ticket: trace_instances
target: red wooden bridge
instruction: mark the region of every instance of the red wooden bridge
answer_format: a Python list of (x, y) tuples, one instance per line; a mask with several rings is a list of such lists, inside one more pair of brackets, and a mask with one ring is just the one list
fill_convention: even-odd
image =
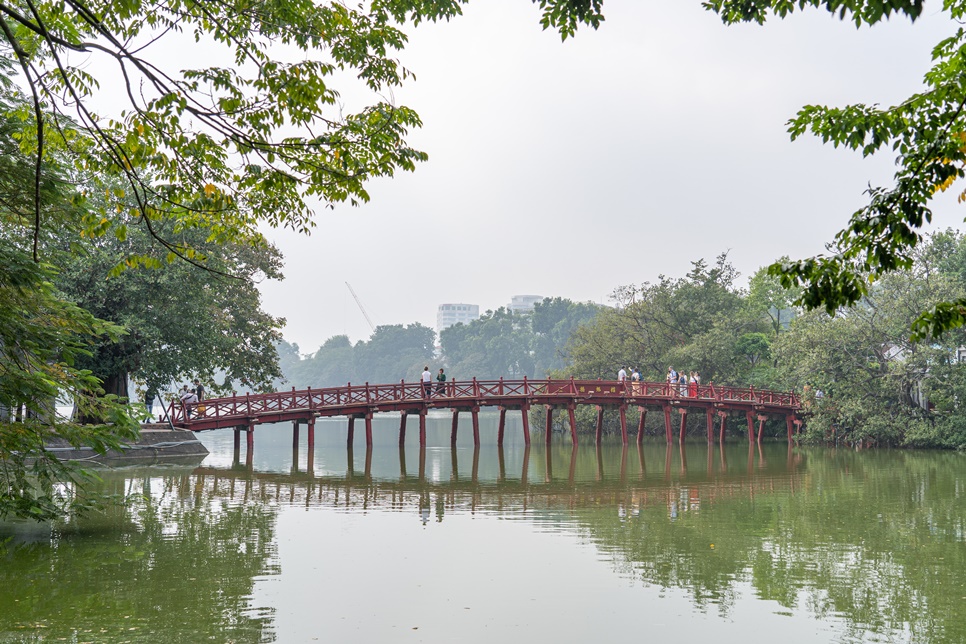
[(624, 445), (628, 443), (627, 408), (635, 405), (640, 411), (636, 441), (642, 441), (646, 416), (649, 410), (663, 412), (667, 442), (673, 441), (672, 411), (680, 415), (680, 440), (684, 439), (688, 413), (705, 413), (708, 441), (713, 441), (715, 417), (719, 420), (719, 440), (724, 438), (725, 418), (732, 413), (745, 414), (749, 441), (755, 442), (755, 419), (758, 423), (757, 441), (761, 440), (764, 423), (770, 417), (785, 418), (789, 442), (799, 425), (800, 399), (796, 394), (748, 388), (701, 385), (689, 391), (687, 386), (667, 383), (589, 380), (524, 380), (450, 381), (440, 388), (434, 382), (430, 390), (421, 383), (366, 385), (285, 391), (210, 399), (191, 404), (172, 403), (167, 413), (175, 426), (195, 431), (234, 427), (237, 448), (240, 431), (246, 430), (249, 452), (252, 448), (254, 427), (259, 424), (293, 422), (296, 442), (300, 422), (307, 424), (309, 449), (313, 448), (315, 420), (320, 417), (348, 416), (348, 445), (352, 445), (355, 419), (364, 419), (367, 446), (372, 446), (372, 418), (375, 413), (400, 412), (399, 441), (403, 445), (408, 415), (419, 415), (420, 446), (426, 445), (426, 415), (429, 409), (449, 409), (453, 414), (451, 441), (455, 446), (459, 413), (468, 412), (472, 414), (474, 444), (479, 445), (478, 413), (482, 407), (498, 407), (499, 413), (498, 445), (503, 445), (506, 411), (522, 411), (524, 441), (530, 445), (529, 414), (530, 407), (541, 405), (546, 409), (546, 441), (550, 442), (554, 410), (567, 410), (573, 445), (577, 444), (576, 405), (595, 405), (597, 410), (596, 441), (600, 443), (605, 408), (617, 408)]

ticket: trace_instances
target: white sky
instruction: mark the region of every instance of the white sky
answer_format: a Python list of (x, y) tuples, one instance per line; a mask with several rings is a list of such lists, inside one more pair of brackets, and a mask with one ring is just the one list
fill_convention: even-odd
[[(269, 233), (286, 256), (286, 281), (262, 285), (265, 309), (289, 320), (283, 334), (308, 354), (333, 334), (347, 333), (353, 341), (369, 337), (369, 328), (344, 285), (350, 281), (376, 325), (418, 322), (433, 327), (438, 303), (473, 302), (483, 311), (507, 304), (512, 295), (528, 293), (604, 302), (617, 285), (655, 281), (659, 274), (682, 277), (696, 258), (712, 259), (726, 249), (744, 278), (781, 255), (800, 257), (817, 254), (862, 203), (866, 185), (890, 183), (892, 157), (866, 159), (807, 137), (791, 143), (785, 124), (804, 104), (842, 105), (858, 102), (893, 104), (919, 89), (934, 44), (957, 27), (932, 2), (915, 26), (903, 18), (862, 31), (816, 10), (764, 25), (725, 26), (695, 0), (606, 0), (604, 24), (562, 44), (557, 34), (540, 30), (538, 9), (525, 0), (475, 0), (454, 22), (409, 28), (410, 43), (399, 59), (417, 75), (393, 99), (419, 111), (425, 125), (409, 141), (431, 157), (414, 172), (370, 183), (371, 203), (318, 211), (318, 227), (309, 238), (284, 230)], [(949, 198), (937, 210), (937, 224), (956, 227), (963, 218)]]

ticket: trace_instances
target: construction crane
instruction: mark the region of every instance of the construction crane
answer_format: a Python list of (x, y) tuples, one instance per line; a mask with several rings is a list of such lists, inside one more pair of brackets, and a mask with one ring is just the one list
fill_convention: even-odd
[(350, 293), (354, 299), (365, 319), (374, 333), (375, 330), (375, 326), (366, 311), (361, 301), (354, 290), (350, 284), (346, 281), (345, 283)]

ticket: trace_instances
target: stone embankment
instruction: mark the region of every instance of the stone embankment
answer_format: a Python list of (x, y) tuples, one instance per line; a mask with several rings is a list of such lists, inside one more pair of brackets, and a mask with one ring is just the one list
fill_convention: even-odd
[(87, 460), (100, 462), (150, 463), (192, 459), (199, 460), (209, 453), (193, 432), (180, 429), (173, 429), (166, 424), (143, 424), (139, 441), (124, 446), (122, 451), (112, 450), (100, 456), (89, 447), (75, 448), (62, 439), (51, 440), (46, 447), (61, 460)]

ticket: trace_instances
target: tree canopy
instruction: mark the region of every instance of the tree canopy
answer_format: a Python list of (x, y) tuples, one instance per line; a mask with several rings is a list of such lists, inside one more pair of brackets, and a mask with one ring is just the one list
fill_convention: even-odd
[[(769, 269), (785, 286), (802, 288), (798, 301), (810, 309), (823, 308), (829, 313), (860, 302), (870, 291), (870, 284), (891, 272), (913, 268), (916, 247), (923, 241), (922, 227), (932, 221), (931, 201), (937, 192), (951, 189), (966, 173), (966, 90), (961, 81), (966, 68), (966, 29), (959, 28), (953, 35), (937, 43), (933, 50), (933, 67), (925, 74), (923, 90), (892, 106), (858, 104), (841, 107), (807, 105), (788, 124), (793, 140), (810, 133), (826, 142), (860, 152), (864, 157), (887, 149), (897, 156), (893, 186), (869, 186), (867, 204), (852, 214), (847, 226), (835, 236), (827, 254), (800, 260), (785, 260), (774, 263)], [(823, 8), (860, 26), (872, 25), (896, 15), (915, 20), (923, 14), (923, 0), (708, 0), (702, 5), (719, 14), (725, 23), (754, 22), (762, 24), (771, 17), (784, 18), (805, 8)], [(939, 301), (910, 321), (916, 337), (936, 336), (966, 323), (966, 298)], [(946, 0), (941, 4), (952, 20), (960, 22), (966, 17), (966, 1)]]

